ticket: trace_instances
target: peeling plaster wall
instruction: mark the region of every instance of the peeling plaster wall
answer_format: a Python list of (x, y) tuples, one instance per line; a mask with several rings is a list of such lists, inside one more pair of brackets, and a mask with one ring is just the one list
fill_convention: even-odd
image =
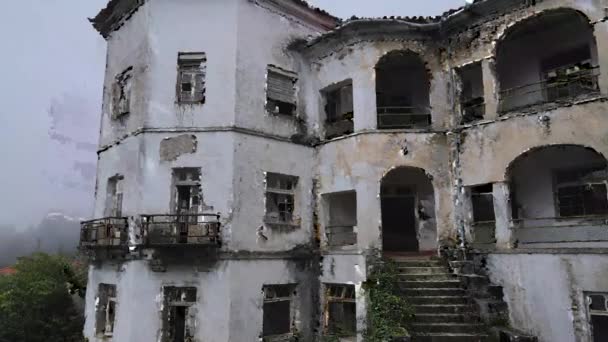
[[(321, 96), (318, 90), (351, 78), (353, 85), (353, 99), (355, 132), (377, 128), (376, 89), (375, 66), (384, 55), (395, 50), (409, 50), (418, 54), (425, 64), (429, 72), (430, 84), (430, 101), (433, 129), (445, 129), (449, 123), (450, 106), (448, 100), (448, 75), (444, 72), (439, 58), (441, 54), (439, 48), (429, 41), (425, 43), (411, 39), (395, 37), (388, 34), (382, 37), (377, 37), (367, 40), (355, 39), (338, 45), (331, 53), (322, 57), (312, 57), (313, 76), (318, 80), (308, 86), (319, 86), (315, 89), (308, 89), (311, 95), (306, 98), (309, 115), (321, 118), (325, 117)], [(402, 81), (407, 84), (408, 79)]]
[[(406, 133), (378, 134), (373, 133), (360, 135), (319, 146), (317, 163), (319, 182), (318, 194), (357, 190), (357, 229), (359, 250), (365, 250), (371, 247), (381, 248), (380, 221), (380, 181), (393, 168), (401, 166), (417, 167), (425, 170), (432, 178), (435, 200), (435, 214), (438, 230), (438, 240), (443, 240), (455, 235), (451, 226), (453, 207), (451, 193), (447, 144), (445, 136), (437, 134), (410, 134)], [(402, 151), (405, 146), (409, 150), (408, 154), (404, 156)]]
[(488, 264), (493, 282), (504, 287), (505, 300), (509, 303), (511, 323), (514, 327), (538, 336), (540, 342), (584, 342), (591, 341), (583, 292), (590, 291), (606, 292), (608, 288), (608, 256), (585, 254), (520, 254), (516, 255), (502, 254), (491, 254), (488, 258)]
[(316, 120), (307, 109), (307, 103), (301, 100), (303, 93), (303, 87), (308, 76), (304, 66), (299, 63), (299, 58), (295, 53), (288, 51), (288, 45), (296, 39), (302, 39), (319, 33), (318, 29), (305, 24), (291, 16), (279, 14), (279, 10), (273, 6), (271, 1), (261, 1), (257, 4), (252, 1), (239, 0), (238, 9), (238, 18), (236, 94), (237, 98), (236, 107), (236, 122), (238, 126), (285, 137), (289, 137), (300, 132), (300, 125), (296, 118), (284, 115), (271, 115), (266, 112), (266, 74), (268, 65), (274, 65), (286, 70), (298, 73), (298, 80), (296, 84), (297, 104), (297, 115), (306, 120)]
[[(465, 186), (505, 181), (507, 167), (518, 156), (532, 148), (545, 145), (566, 144), (573, 144), (591, 147), (603, 155), (608, 156), (608, 127), (605, 123), (608, 118), (608, 104), (602, 101), (594, 102), (568, 107), (564, 107), (532, 115), (524, 115), (510, 118), (506, 120), (471, 127), (464, 132), (460, 161), (462, 169), (462, 179)], [(538, 118), (543, 115), (549, 118), (548, 124), (542, 124)]]
[(262, 308), (263, 300), (262, 285), (267, 284), (292, 284), (299, 283), (295, 304), (300, 306), (297, 325), (310, 332), (312, 313), (311, 292), (315, 287), (310, 285), (310, 280), (301, 276), (302, 272), (307, 266), (296, 261), (276, 260), (234, 260), (232, 261), (221, 261), (211, 267), (169, 266), (166, 273), (152, 272), (146, 261), (133, 261), (119, 265), (108, 263), (99, 268), (92, 266), (89, 272), (89, 282), (86, 295), (86, 302), (91, 304), (86, 306), (85, 336), (92, 341), (105, 341), (105, 339), (95, 337), (95, 300), (100, 283), (117, 284), (117, 306), (114, 335), (113, 339), (117, 341), (158, 341), (162, 324), (162, 287), (167, 285), (176, 286), (191, 286), (197, 288), (196, 317), (195, 336), (198, 342), (256, 341), (261, 333), (263, 313)]
[[(104, 84), (101, 123), (100, 145), (104, 146), (134, 131), (145, 123), (145, 116), (148, 111), (148, 105), (150, 78), (149, 68), (150, 58), (150, 42), (148, 32), (151, 25), (151, 6), (149, 2), (140, 7), (119, 31), (113, 32), (107, 41), (107, 49), (105, 79)], [(130, 100), (130, 113), (115, 119), (112, 118), (112, 90), (117, 76), (130, 67), (133, 67), (133, 73)]]
[[(251, 136), (239, 135), (235, 138), (234, 183), (234, 212), (232, 213), (233, 229), (231, 233), (234, 238), (230, 247), (235, 250), (270, 251), (289, 250), (299, 246), (307, 245), (311, 249), (312, 237), (313, 212), (312, 183), (313, 148)], [(299, 177), (295, 197), (295, 204), (296, 222), (300, 222), (298, 227), (281, 228), (264, 225), (266, 184), (265, 171)], [(258, 234), (259, 227), (265, 227), (262, 232)]]
[[(150, 53), (150, 110), (145, 121), (147, 127), (201, 127), (230, 126), (234, 124), (237, 28), (237, 5), (240, 0), (205, 1), (191, 0), (179, 0), (175, 1), (151, 0), (151, 23), (148, 34), (151, 42)], [(206, 94), (205, 105), (177, 105), (176, 100), (177, 62), (179, 52), (205, 52), (207, 57), (205, 82)]]

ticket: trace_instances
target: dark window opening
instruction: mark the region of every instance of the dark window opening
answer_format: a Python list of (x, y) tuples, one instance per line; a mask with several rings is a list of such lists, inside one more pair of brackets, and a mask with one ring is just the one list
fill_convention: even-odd
[(473, 220), (477, 223), (482, 222), (495, 221), (495, 217), (493, 195), (493, 185), (491, 184), (484, 185), (473, 187), (471, 191), (473, 211)]
[(191, 315), (190, 308), (196, 303), (196, 288), (190, 287), (176, 287), (168, 286), (163, 288), (164, 302), (164, 307), (163, 342), (183, 342), (192, 340), (193, 336), (192, 327), (192, 320), (189, 316)]
[(206, 54), (202, 52), (195, 53), (178, 53), (178, 78), (177, 82), (178, 86), (177, 93), (177, 102), (181, 104), (201, 104), (205, 103), (205, 94), (206, 90), (205, 86), (206, 68)]
[(458, 69), (456, 71), (461, 81), (460, 103), (462, 119), (463, 124), (483, 119), (485, 112), (485, 107), (483, 81), (483, 77), (481, 63), (477, 62)]
[(267, 71), (267, 92), (266, 107), (268, 112), (272, 114), (279, 114), (291, 116), (295, 115), (296, 105), (296, 90), (295, 85), (297, 81), (297, 74), (270, 65)]
[(122, 216), (123, 190), (123, 184), (124, 176), (117, 175), (108, 179), (107, 188), (106, 207), (106, 211), (105, 216), (110, 217), (115, 217), (117, 218)]
[(326, 300), (325, 323), (326, 333), (333, 336), (342, 337), (356, 336), (356, 313), (355, 290), (354, 285), (326, 285)]
[(173, 181), (175, 192), (175, 202), (173, 209), (176, 214), (197, 214), (202, 211), (201, 204), (201, 187), (200, 182), (201, 172), (200, 168), (177, 168), (173, 170)]
[(431, 125), (430, 104), (430, 78), (424, 63), (417, 54), (407, 51), (395, 51), (387, 54), (376, 64), (376, 89), (378, 124), (378, 129), (405, 128), (425, 128)]
[(295, 192), (298, 179), (297, 177), (284, 175), (273, 173), (267, 173), (266, 186), (266, 210), (265, 221), (270, 224), (274, 223), (279, 224), (294, 224), (295, 202)]
[(590, 319), (591, 330), (593, 337), (593, 342), (604, 342), (608, 337), (608, 294), (602, 293), (596, 293), (594, 294), (587, 294), (586, 298), (587, 300)]
[(295, 290), (295, 285), (268, 285), (263, 287), (264, 298), (263, 311), (263, 336), (265, 341), (270, 340), (274, 337), (287, 335), (292, 333), (292, 324), (293, 312), (292, 303)]
[(600, 168), (565, 170), (555, 171), (555, 182), (558, 212), (560, 217), (586, 216), (603, 215), (608, 214), (608, 193), (604, 182), (605, 172), (601, 166)]
[(353, 104), (353, 90), (351, 81), (346, 81), (337, 86), (333, 86), (322, 92), (325, 98), (326, 128), (326, 138), (329, 139), (353, 133), (354, 129), (354, 125), (353, 121), (354, 117)]
[(103, 336), (113, 336), (116, 312), (116, 285), (110, 284), (99, 284), (98, 289), (96, 312), (96, 333)]
[(328, 246), (332, 247), (357, 245), (357, 233), (354, 231), (357, 224), (357, 200), (355, 191), (337, 193), (323, 195), (326, 212), (326, 223), (325, 230)]

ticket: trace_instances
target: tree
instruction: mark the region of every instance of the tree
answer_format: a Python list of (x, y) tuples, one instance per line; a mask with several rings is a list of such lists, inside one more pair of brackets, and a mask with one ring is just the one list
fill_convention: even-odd
[(83, 342), (82, 332), (84, 319), (82, 314), (77, 308), (73, 300), (72, 295), (84, 295), (83, 273), (67, 259), (63, 257), (39, 253), (28, 257), (20, 258), (15, 266), (16, 273), (8, 276), (0, 276), (0, 342)]

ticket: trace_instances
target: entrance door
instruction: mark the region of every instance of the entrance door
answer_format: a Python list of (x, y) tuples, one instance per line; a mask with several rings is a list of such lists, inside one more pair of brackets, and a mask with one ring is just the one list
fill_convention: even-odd
[(382, 197), (381, 202), (382, 227), (383, 247), (383, 251), (402, 252), (417, 252), (419, 248), (417, 237), (415, 209), (416, 211), (416, 198), (413, 194), (403, 196), (392, 196)]

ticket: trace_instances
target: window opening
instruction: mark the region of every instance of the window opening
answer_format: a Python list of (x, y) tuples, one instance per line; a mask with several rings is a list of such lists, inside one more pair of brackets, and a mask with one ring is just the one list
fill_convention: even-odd
[(555, 182), (558, 212), (560, 217), (603, 215), (608, 214), (608, 196), (606, 188), (606, 169), (602, 166), (593, 168), (581, 169), (559, 170), (555, 172), (554, 178)]
[(593, 342), (600, 342), (605, 341), (608, 337), (608, 293), (587, 293), (586, 298), (589, 312), (591, 329), (593, 337)]
[(96, 330), (98, 334), (105, 336), (111, 336), (113, 335), (116, 312), (116, 285), (110, 284), (99, 284), (98, 289), (96, 312), (96, 319), (97, 325)]
[(324, 316), (326, 333), (339, 337), (345, 337), (356, 336), (356, 312), (355, 289), (355, 285), (330, 284), (326, 284), (326, 308)]
[(298, 181), (298, 177), (272, 173), (266, 173), (266, 214), (265, 219), (267, 223), (286, 224), (294, 224), (295, 198), (295, 193)]
[(165, 304), (164, 317), (165, 317), (163, 330), (164, 336), (163, 342), (180, 342), (191, 341), (194, 336), (192, 329), (194, 325), (193, 312), (192, 306), (196, 303), (196, 288), (192, 287), (181, 287), (165, 286), (163, 290)]
[(295, 114), (296, 104), (296, 90), (295, 85), (297, 81), (297, 74), (282, 69), (275, 66), (269, 65), (267, 72), (267, 96), (266, 103), (267, 111), (272, 114), (293, 115)]
[(205, 52), (197, 52), (193, 53), (178, 53), (178, 70), (177, 93), (178, 103), (185, 104), (201, 104), (205, 103), (205, 90), (206, 65), (207, 60)]
[(295, 285), (290, 284), (288, 285), (265, 285), (263, 288), (264, 299), (263, 310), (263, 335), (264, 341), (276, 341), (283, 337), (291, 335), (292, 331), (293, 310), (292, 303), (295, 293)]
[(112, 111), (114, 120), (115, 119), (129, 113), (130, 111), (130, 101), (132, 84), (133, 72), (133, 67), (129, 67), (124, 71), (121, 74), (117, 75), (114, 83), (112, 87), (112, 98), (113, 102), (112, 105), (113, 109)]

